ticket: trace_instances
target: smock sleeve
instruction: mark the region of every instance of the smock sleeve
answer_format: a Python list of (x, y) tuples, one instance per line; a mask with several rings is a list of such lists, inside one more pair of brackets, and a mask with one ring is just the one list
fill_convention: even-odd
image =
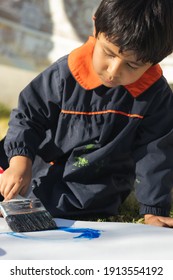
[(173, 93), (163, 93), (163, 97), (159, 97), (154, 100), (150, 109), (144, 118), (138, 130), (135, 148), (136, 173), (135, 188), (136, 197), (140, 204), (140, 214), (151, 214), (163, 216), (169, 216), (171, 205), (171, 191), (173, 184)]
[(61, 87), (60, 83), (58, 67), (57, 63), (55, 63), (39, 75), (20, 93), (18, 101), (18, 106), (16, 109), (12, 110), (9, 123), (9, 128), (5, 140), (5, 150), (7, 155), (9, 159), (14, 156), (19, 155), (27, 156), (33, 161), (37, 152), (39, 146), (41, 142), (45, 139), (47, 130), (54, 127), (57, 121), (60, 109), (61, 97)]

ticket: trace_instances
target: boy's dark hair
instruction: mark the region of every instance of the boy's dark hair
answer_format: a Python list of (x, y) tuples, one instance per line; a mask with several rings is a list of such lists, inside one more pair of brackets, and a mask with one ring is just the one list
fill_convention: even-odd
[(96, 38), (99, 33), (104, 33), (108, 40), (119, 47), (121, 53), (125, 51), (134, 51), (138, 59), (144, 63), (148, 62), (155, 64), (161, 61), (173, 51), (173, 0), (102, 0), (95, 14), (95, 18)]

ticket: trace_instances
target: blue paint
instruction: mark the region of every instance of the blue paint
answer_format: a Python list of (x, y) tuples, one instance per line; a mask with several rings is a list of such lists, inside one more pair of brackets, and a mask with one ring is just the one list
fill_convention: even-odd
[(101, 234), (101, 232), (102, 231), (88, 228), (71, 228), (65, 227), (61, 227), (58, 229), (71, 233), (82, 233), (78, 236), (74, 237), (75, 238), (84, 238), (92, 240), (91, 239), (99, 238)]
[(12, 232), (8, 232), (5, 234), (12, 236), (12, 237), (16, 237), (22, 239), (34, 239), (27, 236), (22, 233)]
[[(97, 238), (99, 238), (101, 234), (101, 232), (102, 231), (88, 228), (76, 228), (64, 227), (60, 227), (55, 231), (62, 231), (72, 233), (81, 233), (77, 236), (73, 237), (75, 239), (87, 239), (91, 240)], [(25, 233), (10, 232), (6, 232), (4, 233), (0, 233), (1, 234), (6, 234), (16, 238), (26, 239), (35, 240), (51, 240), (51, 238), (49, 239), (43, 237), (39, 237), (29, 236)], [(58, 237), (57, 240), (61, 239), (61, 237)], [(54, 231), (56, 230), (51, 230)]]

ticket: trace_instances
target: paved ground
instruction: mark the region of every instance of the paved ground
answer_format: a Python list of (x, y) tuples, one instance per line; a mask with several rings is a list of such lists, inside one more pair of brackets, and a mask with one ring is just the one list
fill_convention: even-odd
[(24, 70), (21, 70), (21, 69), (3, 65), (0, 65), (0, 74), (1, 72), (0, 79), (0, 90), (1, 88), (0, 97), (0, 102), (5, 104), (9, 106), (11, 108), (16, 106), (19, 93), (37, 74), (36, 72), (32, 72)]

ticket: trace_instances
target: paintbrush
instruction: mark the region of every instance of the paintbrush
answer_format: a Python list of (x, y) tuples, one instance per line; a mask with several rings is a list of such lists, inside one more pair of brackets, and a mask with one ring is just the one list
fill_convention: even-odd
[(34, 197), (35, 198), (25, 198), (18, 195), (17, 198), (5, 201), (0, 202), (0, 210), (8, 225), (11, 229), (12, 231), (19, 232), (27, 232), (38, 231), (55, 229), (58, 227), (57, 226), (51, 215), (45, 208), (39, 199)]

